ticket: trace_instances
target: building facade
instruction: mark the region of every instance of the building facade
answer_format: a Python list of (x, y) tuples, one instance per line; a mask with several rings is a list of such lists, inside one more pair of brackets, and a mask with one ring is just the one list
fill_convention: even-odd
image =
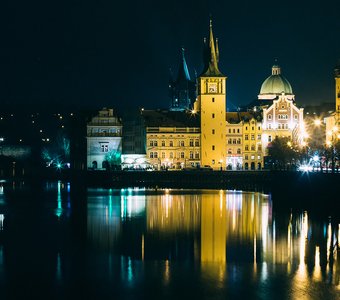
[(104, 108), (88, 122), (87, 127), (87, 169), (100, 170), (110, 169), (120, 166), (121, 162), (122, 144), (122, 121), (112, 109), (108, 108)]

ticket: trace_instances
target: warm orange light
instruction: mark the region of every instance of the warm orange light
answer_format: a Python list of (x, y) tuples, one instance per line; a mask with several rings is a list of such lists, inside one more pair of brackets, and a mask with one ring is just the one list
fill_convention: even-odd
[(321, 120), (319, 119), (315, 119), (314, 122), (315, 127), (316, 126), (320, 126), (321, 124)]

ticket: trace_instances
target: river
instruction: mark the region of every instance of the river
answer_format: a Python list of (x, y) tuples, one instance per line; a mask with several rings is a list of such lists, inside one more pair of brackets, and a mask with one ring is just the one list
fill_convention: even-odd
[(111, 189), (89, 188), (74, 186), (68, 182), (54, 181), (29, 184), (22, 182), (3, 182), (0, 187), (0, 299), (191, 299), (340, 299), (340, 259), (339, 240), (340, 236), (339, 211), (328, 211), (322, 198), (319, 205), (304, 207), (293, 205), (294, 191), (290, 197), (289, 205), (278, 205), (285, 199), (269, 194), (231, 190), (149, 189), (139, 188)]

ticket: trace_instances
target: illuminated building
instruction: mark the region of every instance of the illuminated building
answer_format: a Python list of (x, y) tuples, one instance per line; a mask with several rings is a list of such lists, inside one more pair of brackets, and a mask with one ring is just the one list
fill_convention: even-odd
[(204, 40), (204, 60), (205, 65), (204, 70), (198, 79), (198, 96), (194, 106), (194, 109), (200, 112), (201, 138), (201, 165), (209, 165), (214, 169), (225, 169), (226, 161), (226, 135), (225, 131), (226, 119), (226, 76), (222, 74), (218, 67), (219, 55), (218, 40), (214, 40), (212, 27), (212, 23), (210, 20), (210, 29), (209, 42)]
[(242, 129), (243, 135), (243, 165), (244, 169), (249, 170), (247, 169), (254, 170), (261, 170), (263, 167), (263, 158), (262, 135), (262, 122), (258, 120), (253, 116), (243, 121), (243, 131)]
[(281, 75), (281, 68), (277, 65), (272, 66), (272, 75), (267, 78), (262, 84), (258, 100), (262, 109), (263, 115), (262, 130), (263, 134), (262, 143), (263, 148), (266, 149), (269, 143), (275, 139), (275, 137), (287, 137), (300, 145), (306, 137), (303, 119), (303, 108), (298, 108), (295, 103), (295, 97), (291, 86), (287, 79)]
[(99, 113), (88, 122), (87, 127), (87, 169), (107, 169), (115, 165), (120, 165), (120, 158), (122, 150), (122, 122), (114, 112), (113, 109), (102, 108)]
[(183, 111), (191, 109), (196, 97), (196, 83), (191, 80), (184, 53), (184, 47), (181, 50), (181, 56), (180, 61), (177, 78), (174, 81), (171, 77), (169, 84), (169, 91), (171, 103), (170, 106), (170, 110), (177, 111)]
[(200, 164), (200, 139), (199, 116), (190, 111), (182, 112), (179, 111), (145, 110), (142, 113), (144, 120), (146, 135), (146, 155), (150, 164), (154, 166), (155, 169), (180, 169), (186, 167), (194, 167)]
[(325, 118), (326, 128), (326, 145), (330, 146), (335, 145), (336, 141), (340, 140), (340, 65), (335, 68), (334, 72), (335, 82), (335, 110), (329, 117)]
[(236, 112), (226, 112), (226, 131), (227, 139), (226, 137), (227, 147), (226, 156), (227, 156), (226, 160), (228, 170), (241, 170), (243, 166), (242, 148), (243, 142), (243, 137), (242, 132), (243, 128), (242, 115), (244, 113)]

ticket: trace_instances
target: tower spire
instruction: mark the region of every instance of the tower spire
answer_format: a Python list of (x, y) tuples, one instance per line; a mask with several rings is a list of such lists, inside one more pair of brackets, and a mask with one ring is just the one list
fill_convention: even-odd
[(204, 60), (205, 58), (204, 65), (205, 65), (204, 70), (202, 75), (212, 76), (223, 76), (218, 67), (219, 57), (218, 40), (216, 40), (216, 46), (215, 43), (213, 32), (212, 20), (210, 17), (209, 32), (209, 41), (208, 48), (207, 50), (206, 45), (205, 43), (204, 56)]
[(181, 54), (180, 63), (179, 67), (177, 80), (183, 79), (182, 78), (190, 81), (191, 80), (185, 57), (185, 50), (182, 46), (181, 50)]

